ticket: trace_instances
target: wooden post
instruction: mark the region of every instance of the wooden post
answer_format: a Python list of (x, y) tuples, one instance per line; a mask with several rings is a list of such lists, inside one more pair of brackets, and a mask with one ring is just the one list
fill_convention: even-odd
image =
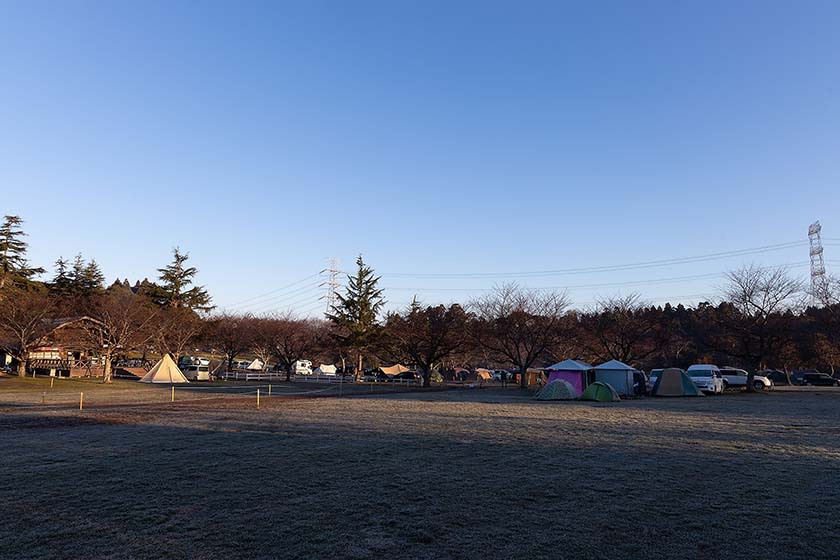
[(256, 406), (258, 410), (260, 406), (260, 390), (258, 387), (256, 394)]
[(268, 397), (272, 396), (271, 395), (271, 384), (269, 384), (268, 387)]
[(83, 410), (83, 403), (84, 397), (83, 399), (84, 393), (82, 392), (80, 392), (80, 398), (79, 409), (80, 411)]
[(171, 402), (175, 402), (175, 390), (174, 386), (175, 385), (171, 386)]
[(54, 380), (55, 379), (51, 377), (50, 380), (50, 388), (53, 388)]
[(46, 392), (43, 392), (42, 395), (42, 404), (46, 403), (45, 402)]

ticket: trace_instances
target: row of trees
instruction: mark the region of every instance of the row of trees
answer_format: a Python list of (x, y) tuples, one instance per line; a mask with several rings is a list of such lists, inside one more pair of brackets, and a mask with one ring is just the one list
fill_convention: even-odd
[(60, 330), (103, 357), (106, 382), (110, 380), (110, 364), (116, 356), (138, 352), (158, 354), (168, 352), (175, 357), (196, 348), (224, 357), (229, 369), (238, 355), (256, 356), (266, 364), (273, 361), (289, 372), (294, 362), (303, 358), (341, 364), (342, 370), (361, 373), (365, 367), (400, 361), (416, 367), (428, 385), (434, 370), (450, 367), (485, 367), (523, 371), (569, 357), (594, 362), (616, 359), (641, 368), (708, 362), (740, 366), (754, 370), (772, 366), (786, 370), (800, 367), (833, 368), (840, 360), (840, 285), (835, 281), (822, 291), (816, 306), (800, 281), (782, 269), (750, 266), (730, 273), (717, 303), (706, 302), (690, 309), (681, 305), (648, 306), (636, 295), (604, 299), (588, 310), (572, 309), (566, 294), (504, 285), (463, 305), (423, 305), (415, 300), (407, 309), (383, 314), (385, 298), (374, 271), (359, 257), (356, 271), (324, 320), (301, 319), (291, 315), (212, 314), (212, 301), (204, 287), (195, 285), (196, 268), (188, 265), (188, 255), (175, 248), (172, 263), (158, 270), (157, 282), (117, 282), (105, 289), (99, 265), (78, 255), (71, 263), (59, 257), (53, 279), (43, 283), (33, 279), (44, 270), (29, 265), (19, 217), (7, 216), (0, 233), (0, 348), (17, 358), (23, 373), (28, 353), (60, 325)]

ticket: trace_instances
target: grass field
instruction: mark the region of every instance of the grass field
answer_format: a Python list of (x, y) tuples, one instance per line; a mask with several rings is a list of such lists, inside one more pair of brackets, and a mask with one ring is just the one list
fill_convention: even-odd
[[(476, 390), (310, 399), (271, 399), (256, 411), (249, 395), (167, 403), (167, 389), (144, 389), (161, 401), (77, 411), (66, 405), (31, 406), (43, 387), (0, 380), (0, 500), (4, 510), (0, 556), (7, 558), (483, 558), (838, 558), (834, 540), (840, 516), (840, 491), (837, 470), (840, 465), (840, 394), (802, 393), (737, 394), (699, 399), (650, 399), (610, 404), (531, 401), (516, 390)], [(138, 389), (122, 385), (107, 396)]]

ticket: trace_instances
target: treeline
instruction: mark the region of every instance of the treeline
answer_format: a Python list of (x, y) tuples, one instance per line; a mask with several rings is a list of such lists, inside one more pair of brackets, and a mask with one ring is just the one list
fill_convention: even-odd
[(780, 268), (749, 266), (729, 273), (719, 301), (691, 307), (646, 305), (637, 295), (606, 298), (588, 310), (573, 309), (565, 293), (506, 285), (462, 305), (425, 305), (415, 300), (407, 309), (384, 313), (386, 302), (378, 277), (361, 257), (331, 312), (323, 319), (301, 319), (291, 314), (260, 316), (214, 312), (208, 290), (195, 284), (197, 269), (188, 264), (188, 255), (175, 248), (172, 262), (158, 270), (156, 281), (117, 282), (107, 287), (97, 263), (77, 255), (72, 261), (56, 260), (54, 277), (46, 281), (34, 280), (45, 271), (29, 265), (20, 218), (7, 215), (0, 231), (0, 349), (13, 356), (24, 374), (29, 352), (50, 337), (69, 340), (103, 359), (105, 381), (110, 381), (112, 360), (128, 355), (171, 353), (175, 358), (197, 350), (223, 357), (229, 369), (238, 355), (257, 356), (265, 365), (273, 361), (288, 373), (296, 360), (303, 359), (337, 364), (346, 372), (361, 373), (364, 369), (399, 362), (417, 369), (428, 385), (435, 371), (459, 367), (525, 371), (571, 357), (592, 363), (616, 359), (643, 369), (705, 362), (743, 367), (750, 370), (816, 368), (833, 372), (840, 359), (840, 290), (836, 281), (830, 281), (816, 293), (809, 293), (802, 282)]

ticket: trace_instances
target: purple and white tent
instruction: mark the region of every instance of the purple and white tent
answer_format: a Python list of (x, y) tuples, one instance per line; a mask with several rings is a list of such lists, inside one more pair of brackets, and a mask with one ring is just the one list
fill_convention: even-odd
[(592, 366), (584, 362), (577, 360), (568, 359), (548, 367), (546, 371), (548, 375), (547, 383), (557, 379), (564, 380), (570, 383), (576, 392), (578, 397), (582, 393), (587, 384), (587, 373), (593, 369)]

